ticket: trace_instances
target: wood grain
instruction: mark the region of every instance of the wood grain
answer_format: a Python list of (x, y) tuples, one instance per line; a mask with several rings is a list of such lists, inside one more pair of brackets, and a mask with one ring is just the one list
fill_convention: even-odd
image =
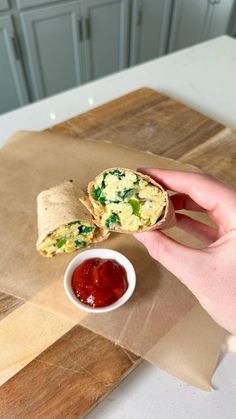
[[(100, 141), (108, 141), (142, 150), (148, 151), (196, 165), (207, 172), (216, 175), (234, 185), (236, 184), (236, 160), (235, 135), (220, 124), (159, 93), (147, 88), (143, 88), (76, 117), (48, 130), (56, 133)], [(0, 417), (5, 419), (29, 417), (38, 418), (76, 418), (84, 416), (89, 410), (112, 390), (125, 376), (137, 366), (140, 361), (136, 356), (111, 342), (77, 325), (30, 363), (1, 387), (0, 394), (1, 404)], [(5, 315), (19, 303), (5, 295), (0, 301), (0, 311)]]
[(71, 136), (96, 140), (101, 141), (110, 141), (114, 143), (127, 146), (141, 150), (148, 150), (157, 154), (175, 159), (180, 158), (183, 154), (199, 145), (204, 143), (224, 128), (221, 124), (212, 120), (176, 101), (159, 93), (147, 88), (143, 88), (128, 95), (115, 100), (104, 105), (56, 126), (48, 130), (61, 135), (66, 134)]
[(34, 304), (26, 302), (2, 319), (0, 323), (0, 384), (4, 383), (42, 352), (74, 326), (74, 322), (44, 309)]
[(0, 320), (1, 320), (13, 311), (22, 304), (23, 304), (23, 301), (22, 300), (12, 296), (8, 295), (4, 293), (0, 292)]
[(0, 418), (23, 418), (27, 417), (40, 418), (77, 418), (82, 416), (114, 387), (114, 383), (118, 384), (123, 377), (137, 365), (138, 359), (135, 355), (115, 345), (111, 342), (79, 326), (76, 326), (40, 355), (19, 373), (1, 387), (0, 391), (1, 409)]
[(195, 165), (199, 167), (203, 171), (218, 178), (236, 188), (236, 134), (229, 129), (225, 129), (217, 135), (208, 140), (207, 142), (200, 146), (194, 149), (182, 156), (181, 161), (186, 163), (190, 162)]

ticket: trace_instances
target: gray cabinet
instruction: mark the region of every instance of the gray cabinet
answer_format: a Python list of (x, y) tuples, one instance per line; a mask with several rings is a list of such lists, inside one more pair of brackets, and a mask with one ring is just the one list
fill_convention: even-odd
[(230, 19), (231, 11), (233, 6), (234, 0), (175, 0), (172, 19), (169, 46), (168, 51), (171, 52), (184, 48), (226, 33), (228, 24)]
[(130, 0), (82, 0), (81, 7), (83, 18), (85, 43), (84, 41), (85, 53), (85, 57), (87, 80), (95, 79), (125, 68), (128, 66), (129, 29), (129, 12)]
[(3, 11), (8, 10), (9, 8), (9, 4), (8, 0), (1, 0), (0, 3), (0, 12)]
[(78, 0), (54, 6), (49, 6), (23, 12), (20, 13), (25, 49), (25, 59), (31, 84), (33, 99), (36, 100), (71, 88), (80, 84), (83, 80), (81, 61), (81, 42), (80, 38), (82, 29), (82, 25)]
[(153, 59), (165, 54), (167, 47), (168, 36), (171, 12), (172, 0), (133, 0), (131, 27), (131, 32), (130, 65), (132, 65)]
[[(236, 26), (234, 21), (236, 4), (235, 0), (10, 0), (0, 0), (0, 113), (5, 112), (33, 101), (67, 90), (88, 81), (96, 79), (136, 64), (150, 60), (165, 54), (226, 33), (236, 33)], [(233, 29), (229, 30), (230, 21)]]
[(20, 47), (14, 31), (12, 21), (10, 16), (1, 16), (0, 19), (0, 113), (3, 113), (28, 103), (28, 97), (21, 59)]
[[(61, 1), (59, 0), (16, 0), (17, 7), (20, 8), (25, 8), (39, 6), (44, 5), (48, 5), (50, 3), (58, 3)], [(69, 0), (65, 0), (63, 1), (67, 1)]]
[(210, 25), (208, 32), (208, 38), (211, 38), (219, 36), (224, 34), (228, 32), (229, 25), (234, 6), (234, 0), (218, 0), (215, 5), (214, 8)]

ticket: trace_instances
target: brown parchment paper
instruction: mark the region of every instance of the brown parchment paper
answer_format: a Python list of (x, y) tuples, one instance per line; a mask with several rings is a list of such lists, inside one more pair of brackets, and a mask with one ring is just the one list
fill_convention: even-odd
[[(176, 376), (195, 386), (209, 390), (211, 385), (211, 378), (217, 362), (225, 332), (205, 313), (189, 290), (176, 278), (151, 258), (141, 244), (129, 235), (111, 234), (108, 240), (94, 246), (115, 249), (125, 254), (134, 265), (137, 276), (137, 284), (135, 292), (130, 301), (116, 311), (103, 315), (88, 315), (73, 306), (66, 297), (63, 288), (63, 275), (68, 263), (76, 254), (65, 254), (52, 259), (46, 259), (39, 255), (35, 248), (37, 236), (36, 198), (39, 192), (68, 179), (79, 178), (81, 186), (84, 190), (89, 181), (108, 166), (119, 166), (134, 169), (140, 166), (150, 166), (183, 170), (193, 170), (193, 167), (172, 160), (106, 143), (100, 143), (67, 137), (61, 137), (46, 133), (21, 132), (15, 135), (0, 151), (0, 250), (0, 290), (24, 299), (81, 324), (123, 346)], [(200, 247), (201, 243), (176, 228), (169, 230), (171, 236), (189, 245)]]

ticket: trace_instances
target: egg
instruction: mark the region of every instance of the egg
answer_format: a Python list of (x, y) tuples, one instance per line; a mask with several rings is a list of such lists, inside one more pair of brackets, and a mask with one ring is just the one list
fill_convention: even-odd
[(65, 225), (61, 225), (50, 234), (41, 242), (39, 246), (39, 250), (46, 256), (50, 257), (56, 254), (72, 252), (80, 248), (91, 244), (94, 235), (95, 227), (93, 226), (82, 224), (78, 221), (76, 221)]
[(162, 216), (166, 205), (166, 195), (161, 189), (129, 170), (117, 169), (113, 169), (104, 173), (97, 178), (94, 187), (93, 196), (98, 203), (99, 207), (101, 227), (116, 231), (133, 232), (141, 231), (145, 227), (149, 227), (156, 224), (157, 220)]
[(153, 201), (146, 201), (142, 206), (140, 211), (140, 215), (142, 219), (147, 220), (148, 223), (149, 221), (149, 219), (151, 224), (155, 224), (157, 219), (160, 217), (163, 211), (163, 204), (162, 206), (159, 202)]
[(157, 188), (157, 187), (150, 185), (146, 185), (141, 189), (139, 193), (139, 197), (145, 199), (153, 201), (160, 201), (160, 204), (163, 205), (164, 203), (164, 199), (162, 191)]

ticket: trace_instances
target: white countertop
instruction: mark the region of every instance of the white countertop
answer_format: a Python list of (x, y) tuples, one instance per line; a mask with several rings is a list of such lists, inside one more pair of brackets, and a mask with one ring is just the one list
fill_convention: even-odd
[(0, 116), (0, 144), (3, 144), (6, 139), (18, 130), (41, 130), (56, 124), (127, 93), (138, 88), (145, 86), (151, 87), (179, 100), (195, 109), (200, 111), (226, 125), (236, 129), (236, 40), (226, 36), (218, 38), (161, 58), (150, 61), (146, 63), (70, 90), (40, 101), (17, 110)]
[[(173, 97), (232, 128), (236, 129), (236, 40), (228, 37), (225, 36), (203, 43), (196, 46), (146, 63), (46, 99), (7, 114), (0, 116), (0, 145), (17, 130), (41, 130), (79, 114), (92, 108), (143, 86), (149, 86)], [(154, 419), (158, 418), (177, 419), (236, 419), (236, 339), (231, 340), (230, 350), (220, 363), (213, 378), (213, 392), (207, 393), (196, 389), (170, 376), (145, 362), (131, 374), (101, 403), (90, 414), (89, 419), (119, 419), (123, 418), (132, 419)]]

